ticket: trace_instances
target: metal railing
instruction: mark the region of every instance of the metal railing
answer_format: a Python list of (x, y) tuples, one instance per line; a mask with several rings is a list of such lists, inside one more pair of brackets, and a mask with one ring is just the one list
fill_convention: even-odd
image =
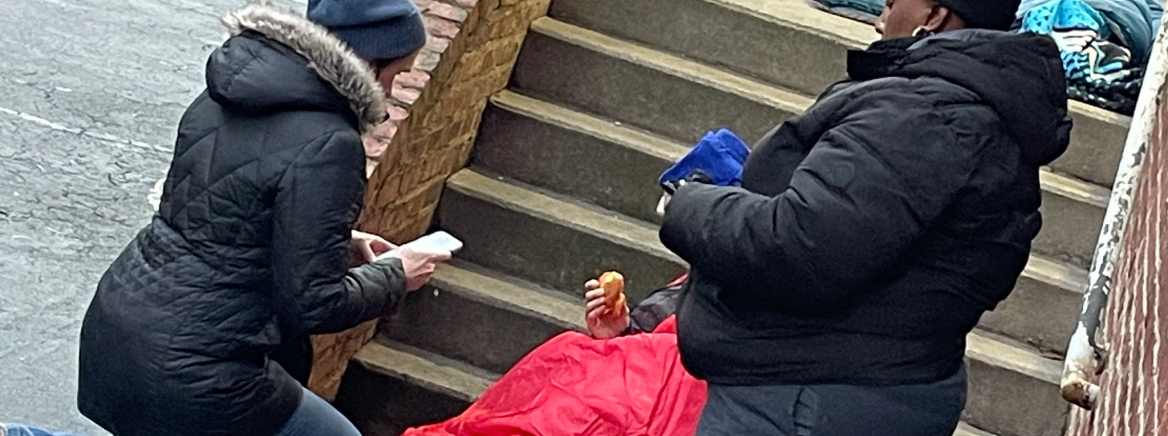
[(1125, 247), (1125, 234), (1135, 201), (1146, 157), (1162, 106), (1168, 103), (1163, 99), (1168, 71), (1168, 34), (1162, 25), (1156, 39), (1125, 145), (1088, 276), (1088, 285), (1083, 297), (1079, 321), (1068, 345), (1061, 382), (1061, 394), (1066, 401), (1088, 410), (1095, 408), (1101, 394), (1097, 379), (1105, 368), (1109, 348), (1108, 339), (1101, 328), (1105, 321), (1103, 315), (1111, 293), (1116, 266)]

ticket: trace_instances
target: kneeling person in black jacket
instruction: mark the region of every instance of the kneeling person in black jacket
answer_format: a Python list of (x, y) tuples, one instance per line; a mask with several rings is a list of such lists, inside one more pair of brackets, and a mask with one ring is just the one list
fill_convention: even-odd
[(351, 242), (366, 261), (390, 245), (376, 236), (351, 233), (365, 190), (365, 156), (360, 135), (386, 119), (385, 88), (410, 62), (427, 38), (420, 14), (411, 0), (311, 0), (307, 18), (252, 5), (223, 19), (232, 35), (207, 62), (207, 90), (189, 106), (181, 121), (174, 156), (158, 212), (103, 275), (81, 331), (79, 410), (117, 436), (239, 436), (360, 435), (354, 426), (329, 405), (302, 387), (312, 361), (308, 335), (338, 332), (376, 318), (426, 282), (436, 263), (449, 258), (450, 252), (403, 247), (398, 257), (349, 268)]
[(1070, 130), (1062, 67), (1055, 43), (1047, 37), (1001, 32), (1011, 25), (1019, 0), (889, 0), (876, 28), (885, 39), (848, 56), (848, 80), (832, 86), (807, 112), (782, 124), (755, 146), (744, 168), (742, 189), (689, 183), (678, 189), (667, 208), (661, 233), (662, 242), (692, 266), (678, 309), (679, 345), (684, 366), (694, 375), (710, 382), (709, 398), (698, 435), (850, 435), (951, 436), (965, 403), (966, 383), (963, 359), (966, 338), (983, 314), (1008, 296), (1028, 260), (1032, 240), (1041, 227), (1039, 169), (1065, 152)]

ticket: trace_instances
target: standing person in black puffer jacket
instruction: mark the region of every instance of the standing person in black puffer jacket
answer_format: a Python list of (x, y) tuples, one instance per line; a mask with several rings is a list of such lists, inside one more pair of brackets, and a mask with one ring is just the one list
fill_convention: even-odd
[(966, 401), (965, 338), (983, 314), (1007, 297), (1028, 260), (1031, 242), (1041, 228), (1039, 170), (1066, 151), (1070, 130), (1063, 72), (1056, 44), (1045, 36), (1006, 34), (1019, 0), (889, 0), (876, 28), (885, 38), (865, 50), (848, 53), (848, 80), (832, 86), (806, 113), (782, 124), (756, 146), (745, 165), (742, 189), (689, 183), (678, 190), (666, 210), (660, 239), (693, 267), (679, 305), (679, 345), (684, 366), (694, 375), (710, 382), (709, 397), (697, 435), (951, 436)]
[[(302, 17), (252, 5), (223, 19), (232, 37), (211, 55), (206, 71), (207, 89), (184, 113), (158, 214), (118, 257), (101, 280), (81, 329), (79, 410), (117, 436), (234, 436), (359, 435), (355, 427), (329, 405), (302, 387), (312, 354), (287, 353), (279, 362), (271, 356), (282, 346), (304, 344), (309, 335), (338, 332), (378, 317), (426, 282), (436, 263), (450, 258), (450, 252), (403, 247), (395, 258), (369, 262), (374, 255), (392, 248), (382, 238), (350, 231), (360, 209), (365, 186), (365, 158), (360, 135), (385, 119), (384, 89), (425, 43), (426, 32), (411, 0), (313, 0), (308, 16), (336, 28), (336, 34)], [(351, 252), (359, 253), (364, 264), (350, 269)]]

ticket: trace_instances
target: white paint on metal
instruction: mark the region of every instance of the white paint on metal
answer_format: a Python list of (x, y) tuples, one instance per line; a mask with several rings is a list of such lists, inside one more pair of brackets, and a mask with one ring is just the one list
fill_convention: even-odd
[(1088, 285), (1083, 297), (1079, 321), (1068, 345), (1061, 383), (1062, 396), (1067, 401), (1090, 410), (1097, 404), (1100, 389), (1095, 380), (1101, 368), (1101, 361), (1107, 350), (1106, 338), (1100, 337), (1103, 310), (1106, 305), (1116, 264), (1124, 243), (1124, 236), (1140, 175), (1159, 107), (1164, 103), (1161, 98), (1168, 70), (1168, 27), (1162, 26), (1157, 37), (1123, 152), (1088, 277)]

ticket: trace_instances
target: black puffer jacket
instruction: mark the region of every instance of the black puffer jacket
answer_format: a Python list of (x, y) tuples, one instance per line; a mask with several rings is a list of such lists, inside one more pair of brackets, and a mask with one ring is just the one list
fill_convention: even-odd
[(302, 387), (268, 356), (283, 343), (302, 340), (312, 334), (336, 332), (377, 317), (405, 294), (405, 283), (399, 260), (348, 269), (348, 242), (364, 191), (364, 152), (358, 132), (384, 119), (383, 92), (368, 67), (323, 29), (300, 18), (253, 5), (224, 19), (234, 36), (212, 54), (207, 66), (207, 89), (188, 109), (180, 124), (175, 153), (158, 215), (126, 248), (101, 279), (81, 332), (79, 406), (81, 412), (118, 436), (270, 435), (285, 423), (298, 406)]
[(661, 234), (663, 243), (693, 266), (679, 309), (679, 341), (684, 365), (695, 375), (721, 385), (818, 384), (894, 385), (933, 382), (956, 374), (962, 363), (964, 339), (985, 312), (1007, 297), (1027, 262), (1032, 240), (1041, 227), (1039, 169), (1066, 151), (1070, 129), (1062, 68), (1055, 43), (1047, 38), (966, 29), (925, 39), (882, 42), (848, 57), (849, 80), (833, 86), (806, 113), (783, 124), (755, 147), (745, 167), (742, 189), (690, 184), (679, 190), (668, 205)]

